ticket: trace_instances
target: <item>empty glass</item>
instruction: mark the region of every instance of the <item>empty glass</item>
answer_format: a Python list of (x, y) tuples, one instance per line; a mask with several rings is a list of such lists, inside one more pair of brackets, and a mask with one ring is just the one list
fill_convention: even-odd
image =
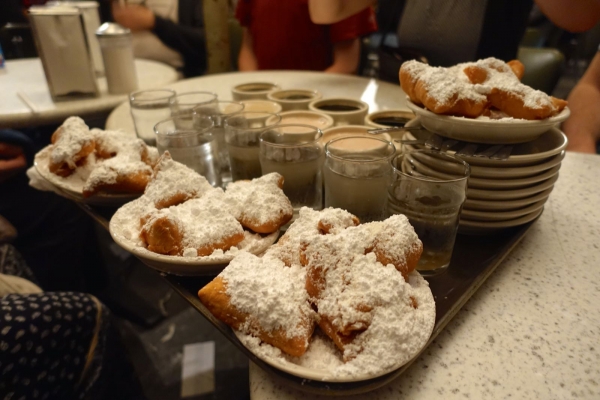
[(193, 119), (189, 116), (182, 117), (173, 117), (158, 123), (154, 128), (156, 139), (157, 147), (161, 155), (164, 151), (168, 150), (174, 160), (184, 164), (202, 175), (214, 186), (221, 186), (221, 180), (220, 173), (217, 163), (217, 159), (218, 155), (216, 150), (215, 139), (211, 132), (213, 125), (211, 117), (200, 117)]
[(212, 118), (214, 125), (212, 132), (216, 139), (219, 157), (219, 164), (222, 180), (224, 185), (231, 181), (231, 172), (230, 168), (229, 157), (225, 140), (225, 136), (224, 119), (229, 116), (244, 111), (244, 103), (228, 101), (217, 101), (215, 102), (198, 106), (194, 108), (194, 116), (208, 116)]
[(306, 206), (319, 211), (322, 207), (322, 167), (324, 156), (324, 152), (319, 140), (323, 134), (319, 129), (312, 126), (288, 124), (289, 125), (278, 125), (263, 132), (260, 137), (260, 162), (263, 175), (273, 172), (279, 172), (284, 178), (283, 191), (290, 200), (296, 214), (300, 208)]
[[(458, 157), (431, 150), (415, 150), (396, 156), (392, 161), (392, 166), (394, 170), (394, 179), (389, 188), (389, 201), (388, 206), (389, 214), (404, 214), (409, 220), (423, 244), (423, 252), (417, 267), (422, 275), (434, 275), (446, 270), (450, 262), (458, 227), (461, 209), (466, 197), (467, 183), (470, 173), (470, 166)], [(432, 168), (428, 165), (444, 165), (448, 167), (442, 172)]]
[(191, 92), (178, 94), (170, 100), (171, 115), (172, 117), (187, 115), (192, 115), (196, 107), (203, 105), (213, 104), (217, 102), (217, 97), (216, 93), (199, 91), (197, 92)]
[(260, 177), (262, 173), (259, 157), (259, 139), (261, 134), (265, 131), (278, 125), (281, 119), (280, 115), (261, 112), (241, 112), (225, 118), (225, 138), (229, 155), (232, 178), (233, 181)]
[(176, 96), (176, 92), (169, 89), (157, 89), (155, 90), (148, 90), (138, 91), (130, 94), (130, 109), (137, 135), (140, 138), (150, 145), (156, 145), (156, 139), (153, 128), (158, 122), (171, 117), (170, 100)]
[(382, 220), (387, 217), (387, 189), (390, 183), (393, 173), (390, 162), (396, 151), (394, 145), (389, 141), (375, 137), (351, 136), (332, 140), (327, 143), (325, 147), (326, 160), (324, 168), (325, 198), (325, 207), (334, 207), (344, 209), (355, 215), (363, 222)]

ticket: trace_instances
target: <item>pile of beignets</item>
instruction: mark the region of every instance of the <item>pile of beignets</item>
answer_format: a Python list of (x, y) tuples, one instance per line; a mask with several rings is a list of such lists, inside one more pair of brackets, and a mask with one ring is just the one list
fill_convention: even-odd
[(247, 231), (262, 234), (270, 234), (276, 232), (293, 217), (293, 209), (289, 200), (282, 191), (283, 178), (280, 174), (272, 173), (250, 181), (239, 181), (230, 183), (226, 191), (211, 186), (205, 178), (185, 165), (173, 160), (166, 150), (157, 162), (146, 188), (143, 196), (123, 206), (118, 212), (119, 219), (124, 216), (133, 221), (134, 229), (144, 247), (153, 252), (165, 255), (191, 257), (212, 255), (216, 250), (226, 251), (244, 241)]
[(509, 117), (530, 120), (546, 119), (560, 113), (566, 106), (568, 102), (553, 97), (520, 82), (524, 72), (524, 65), (516, 59), (507, 63), (495, 58), (487, 58), (476, 62), (463, 63), (447, 68), (430, 66), (415, 60), (408, 61), (402, 64), (399, 73), (401, 86), (412, 102), (438, 114), (476, 118), (480, 116)]
[[(316, 325), (330, 338), (341, 353), (342, 361), (351, 361), (378, 341), (386, 341), (380, 335), (382, 320), (391, 334), (405, 330), (417, 329), (422, 336), (420, 345), (424, 345), (433, 327), (435, 312), (430, 289), (426, 288), (428, 295), (424, 296), (413, 287), (414, 270), (422, 252), (422, 244), (405, 215), (395, 215), (383, 221), (360, 224), (358, 218), (344, 210), (330, 208), (320, 211), (302, 207), (299, 215), (279, 241), (260, 258), (247, 253), (241, 253), (210, 283), (201, 289), (198, 294), (201, 301), (216, 317), (236, 330), (255, 337), (291, 356), (300, 357), (307, 351)], [(406, 324), (387, 315), (411, 314), (410, 323)], [(389, 346), (407, 346), (394, 337)]]
[(117, 193), (140, 194), (144, 191), (152, 173), (152, 169), (158, 160), (158, 152), (156, 148), (147, 146), (142, 140), (116, 131), (105, 131), (98, 129), (90, 129), (80, 117), (70, 117), (54, 132), (51, 138), (48, 167), (50, 172), (58, 176), (66, 178), (79, 172), (85, 182), (82, 193), (85, 198), (101, 193)]

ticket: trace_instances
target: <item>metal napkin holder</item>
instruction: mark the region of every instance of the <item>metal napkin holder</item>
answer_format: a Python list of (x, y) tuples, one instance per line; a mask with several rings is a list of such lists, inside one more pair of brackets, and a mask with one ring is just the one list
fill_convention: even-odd
[(51, 95), (54, 101), (67, 100), (83, 97), (95, 97), (99, 95), (99, 90), (89, 43), (85, 28), (83, 13), (77, 7), (62, 6), (38, 6), (31, 7), (29, 11), (31, 26), (37, 49), (40, 56)]

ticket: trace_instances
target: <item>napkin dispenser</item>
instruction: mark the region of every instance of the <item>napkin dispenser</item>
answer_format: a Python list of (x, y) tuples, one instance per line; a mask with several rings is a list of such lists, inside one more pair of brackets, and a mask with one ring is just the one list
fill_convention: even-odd
[(99, 10), (99, 3), (95, 1), (79, 1), (50, 1), (46, 3), (46, 6), (65, 6), (74, 7), (80, 10), (83, 18), (85, 32), (87, 41), (97, 77), (104, 76), (104, 66), (100, 46), (95, 36), (96, 30), (100, 27), (101, 23), (98, 8)]
[(99, 96), (99, 91), (89, 44), (85, 31), (84, 19), (81, 10), (75, 7), (58, 5), (47, 7), (31, 7), (29, 11), (30, 21), (36, 44), (42, 63), (52, 98), (56, 101), (85, 96)]

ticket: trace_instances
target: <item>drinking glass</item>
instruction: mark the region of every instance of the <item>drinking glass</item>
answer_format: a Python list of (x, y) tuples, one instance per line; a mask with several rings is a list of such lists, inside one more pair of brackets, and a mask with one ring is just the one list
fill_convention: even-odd
[(263, 175), (274, 172), (280, 173), (284, 178), (283, 191), (292, 203), (296, 215), (300, 208), (305, 206), (318, 210), (322, 209), (322, 167), (324, 156), (323, 146), (318, 142), (322, 136), (320, 129), (309, 125), (287, 124), (273, 127), (263, 132), (260, 136), (260, 162)]
[(211, 117), (199, 117), (192, 119), (191, 115), (180, 117), (173, 117), (158, 123), (154, 128), (156, 139), (157, 147), (161, 155), (164, 151), (168, 150), (174, 160), (184, 164), (205, 177), (212, 186), (221, 186), (221, 178), (219, 169), (217, 165), (217, 160), (218, 154), (216, 150), (215, 139), (211, 132), (213, 125)]
[[(470, 173), (470, 166), (458, 157), (432, 150), (416, 150), (406, 152), (395, 157), (392, 161), (394, 172), (394, 179), (388, 188), (389, 197), (388, 208), (389, 214), (404, 214), (409, 220), (423, 244), (423, 252), (417, 267), (418, 271), (424, 276), (436, 275), (446, 270), (449, 266), (458, 227), (460, 213), (466, 197), (467, 184)], [(428, 165), (437, 165), (437, 170)]]
[(350, 136), (332, 140), (327, 143), (325, 147), (326, 158), (324, 167), (325, 207), (334, 207), (344, 209), (355, 215), (363, 222), (382, 220), (387, 217), (387, 189), (394, 174), (390, 162), (397, 150), (391, 142), (377, 137)]
[(225, 140), (225, 136), (224, 119), (228, 116), (244, 111), (244, 104), (239, 102), (227, 101), (217, 101), (215, 102), (198, 106), (194, 108), (194, 119), (198, 116), (208, 116), (212, 118), (214, 125), (212, 132), (215, 137), (219, 156), (218, 162), (221, 173), (222, 182), (224, 186), (231, 181), (231, 172), (229, 160), (229, 156)]
[(150, 145), (156, 145), (156, 139), (153, 128), (158, 122), (171, 117), (170, 100), (176, 96), (176, 92), (169, 89), (157, 89), (155, 90), (144, 90), (131, 93), (129, 97), (130, 101), (130, 109), (137, 135), (140, 138)]
[(262, 173), (259, 157), (260, 146), (259, 138), (263, 132), (276, 126), (280, 123), (281, 117), (277, 114), (258, 112), (241, 112), (225, 118), (225, 139), (229, 156), (232, 176), (232, 181), (251, 179), (260, 177)]
[(195, 108), (199, 106), (213, 104), (217, 102), (217, 97), (216, 93), (199, 91), (197, 92), (191, 92), (179, 94), (170, 100), (171, 117), (173, 117), (193, 114)]

